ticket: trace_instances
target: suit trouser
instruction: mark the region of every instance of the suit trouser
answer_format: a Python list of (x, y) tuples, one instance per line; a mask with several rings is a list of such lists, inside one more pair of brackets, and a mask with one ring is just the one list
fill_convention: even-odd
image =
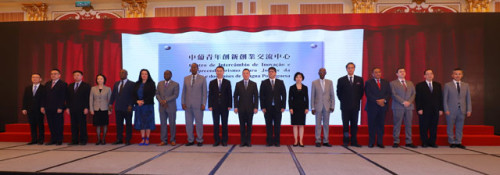
[(63, 113), (57, 113), (57, 109), (53, 109), (55, 110), (46, 110), (47, 117), (47, 121), (49, 126), (49, 128), (51, 135), (51, 142), (62, 142), (63, 138), (63, 130), (64, 120)]
[(31, 142), (43, 142), (44, 140), (44, 115), (39, 111), (41, 110), (33, 110), (29, 112), (28, 113), (28, 117), (30, 126), (31, 136)]
[(197, 135), (196, 140), (199, 144), (203, 142), (203, 112), (204, 111), (200, 110), (201, 105), (197, 107), (188, 106), (188, 107), (185, 111), (186, 128), (186, 132), (188, 136), (188, 142), (194, 142), (195, 138), (194, 137), (193, 129), (194, 127), (193, 122), (197, 123), (196, 124), (196, 133)]
[[(215, 143), (220, 143), (218, 142), (227, 143), (228, 139), (228, 116), (229, 112), (227, 108), (228, 107), (213, 107), (212, 115), (213, 121), (213, 127), (214, 139)], [(219, 132), (220, 122), (222, 122), (222, 141), (221, 138), (219, 135)]]
[[(349, 142), (349, 128), (351, 133), (350, 137), (350, 140), (351, 144), (357, 144), (357, 140), (358, 122), (358, 118), (359, 110), (355, 109), (351, 109), (347, 110), (342, 110), (343, 133), (343, 142), (344, 144), (348, 144)], [(350, 128), (349, 127), (350, 124)]]
[(273, 106), (266, 109), (266, 113), (264, 114), (266, 126), (267, 144), (280, 144), (280, 132), (282, 116), (281, 109), (274, 106)]
[(117, 136), (117, 141), (123, 141), (123, 133), (124, 121), (125, 119), (126, 135), (125, 141), (128, 142), (129, 142), (132, 136), (132, 112), (122, 111), (116, 111), (116, 118)]
[(253, 119), (253, 111), (245, 112), (247, 111), (241, 111), (238, 113), (240, 125), (240, 130), (241, 144), (251, 144), (252, 123)]
[(439, 110), (435, 109), (431, 109), (433, 110), (424, 110), (424, 111), (423, 115), (419, 115), (419, 120), (420, 138), (423, 145), (436, 145), (437, 129), (439, 118)]
[[(450, 115), (446, 115), (447, 125), (447, 130), (448, 140), (449, 144), (462, 144), (463, 128), (465, 118), (465, 114), (459, 109), (456, 111), (450, 111)], [(455, 126), (455, 132), (454, 134), (453, 130)]]
[(78, 112), (73, 110), (70, 110), (71, 128), (72, 138), (71, 142), (74, 143), (79, 143), (77, 142), (86, 143), (88, 138), (87, 129), (87, 117), (88, 116), (84, 115), (83, 110)]
[(400, 137), (399, 139), (400, 134), (401, 126), (404, 119), (405, 129), (405, 144), (412, 144), (412, 120), (413, 110), (409, 109), (393, 109), (393, 123), (394, 121), (393, 130), (393, 136), (394, 142), (392, 143), (399, 144), (400, 142)]
[(161, 141), (167, 143), (168, 139), (168, 134), (167, 121), (167, 119), (169, 124), (170, 130), (170, 142), (175, 142), (176, 140), (176, 112), (170, 113), (164, 108), (160, 107), (159, 114), (160, 114), (161, 132)]
[(321, 137), (322, 125), (323, 127), (323, 143), (329, 143), (329, 123), (330, 113), (329, 109), (327, 109), (323, 107), (323, 108), (317, 111), (316, 112), (316, 116), (315, 135), (316, 143), (321, 143)]
[(378, 145), (383, 145), (384, 125), (386, 113), (386, 108), (376, 107), (373, 109), (367, 110), (368, 118), (369, 138), (369, 145), (374, 145), (376, 140)]

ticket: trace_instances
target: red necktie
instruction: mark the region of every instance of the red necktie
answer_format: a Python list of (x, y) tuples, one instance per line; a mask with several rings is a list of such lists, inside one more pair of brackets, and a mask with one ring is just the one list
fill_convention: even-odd
[(407, 87), (404, 80), (401, 80), (402, 83), (405, 88), (405, 91), (407, 91)]
[(54, 87), (56, 83), (55, 81), (52, 81), (52, 85), (51, 88), (55, 88)]
[(377, 84), (379, 89), (381, 89), (381, 86), (380, 81), (381, 80), (377, 79)]

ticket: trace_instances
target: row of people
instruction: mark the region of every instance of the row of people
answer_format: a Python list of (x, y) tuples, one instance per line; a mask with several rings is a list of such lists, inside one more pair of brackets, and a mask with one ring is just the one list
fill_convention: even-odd
[[(32, 74), (33, 85), (27, 87), (24, 94), (23, 107), (23, 114), (28, 115), (32, 133), (32, 140), (29, 144), (43, 144), (43, 114), (47, 115), (52, 140), (48, 144), (62, 144), (63, 109), (71, 116), (72, 144), (87, 144), (86, 117), (89, 113), (93, 116), (93, 123), (97, 130), (98, 137), (97, 144), (104, 144), (110, 115), (115, 104), (117, 131), (117, 140), (112, 144), (130, 143), (132, 128), (132, 111), (135, 111), (134, 129), (140, 130), (142, 139), (139, 145), (149, 145), (150, 132), (155, 129), (154, 112), (154, 97), (160, 103), (161, 145), (176, 145), (176, 100), (179, 95), (179, 84), (171, 79), (173, 73), (168, 70), (164, 72), (164, 80), (155, 85), (147, 69), (140, 70), (139, 80), (135, 83), (127, 79), (128, 74), (126, 70), (120, 71), (120, 80), (114, 84), (113, 90), (105, 85), (106, 77), (101, 74), (96, 76), (96, 86), (90, 88), (89, 84), (82, 81), (83, 75), (82, 71), (73, 71), (74, 82), (68, 86), (60, 79), (60, 71), (54, 68), (51, 72), (51, 80), (45, 84), (51, 87), (42, 86), (40, 74)], [(464, 116), (470, 117), (471, 113), (470, 92), (467, 84), (460, 82), (464, 72), (460, 69), (453, 70), (453, 82), (447, 83), (442, 94), (440, 83), (433, 82), (433, 70), (427, 70), (423, 73), (426, 80), (415, 87), (411, 81), (405, 80), (406, 73), (404, 68), (398, 68), (396, 72), (398, 79), (391, 82), (381, 79), (381, 68), (373, 68), (372, 73), (373, 78), (363, 83), (363, 78), (354, 75), (355, 65), (349, 62), (346, 66), (347, 75), (338, 79), (336, 92), (341, 104), (343, 127), (343, 145), (360, 147), (357, 140), (357, 125), (361, 99), (366, 93), (367, 101), (365, 108), (368, 114), (369, 140), (369, 147), (384, 147), (382, 141), (387, 104), (392, 97), (392, 109), (394, 114), (393, 147), (398, 147), (401, 123), (405, 122), (406, 147), (417, 147), (412, 144), (411, 123), (415, 100), (420, 124), (420, 136), (423, 147), (436, 147), (436, 134), (438, 117), (445, 111), (448, 125), (449, 146), (464, 148), (461, 141)], [(287, 102), (287, 96), (284, 82), (276, 77), (276, 70), (273, 66), (268, 69), (269, 79), (262, 81), (259, 92), (256, 83), (250, 80), (250, 72), (247, 68), (242, 71), (243, 79), (236, 84), (234, 94), (231, 89), (231, 82), (224, 78), (224, 68), (220, 66), (216, 68), (217, 78), (209, 82), (208, 91), (205, 77), (198, 74), (198, 65), (194, 62), (190, 68), (191, 75), (185, 77), (181, 98), (182, 109), (185, 110), (186, 128), (188, 138), (186, 146), (194, 145), (196, 140), (198, 146), (203, 146), (203, 115), (208, 95), (208, 109), (212, 112), (215, 146), (221, 145), (226, 146), (228, 141), (228, 115), (234, 103), (234, 112), (238, 114), (240, 124), (241, 146), (251, 146), (252, 116), (258, 112), (259, 103), (265, 118), (267, 136), (266, 140), (267, 146), (280, 146), (281, 119)], [(315, 137), (317, 148), (322, 145), (330, 147), (329, 138), (329, 118), (335, 107), (335, 95), (332, 80), (325, 79), (326, 69), (322, 68), (318, 71), (319, 79), (312, 81), (310, 102), (307, 85), (301, 84), (305, 77), (300, 71), (294, 75), (295, 84), (289, 88), (288, 102), (294, 136), (294, 146), (303, 146), (303, 137), (305, 120), (310, 108), (316, 119)], [(123, 124), (125, 120), (127, 137), (123, 140)], [(167, 122), (170, 126), (171, 138), (167, 138)], [(222, 137), (218, 133), (222, 124)], [(196, 139), (193, 133), (196, 122)], [(104, 136), (99, 135), (102, 127)], [(456, 126), (456, 136), (452, 130)]]

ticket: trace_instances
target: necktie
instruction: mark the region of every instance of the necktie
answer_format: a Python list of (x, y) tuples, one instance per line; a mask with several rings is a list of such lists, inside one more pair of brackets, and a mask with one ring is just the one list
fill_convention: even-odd
[(375, 80), (377, 81), (378, 88), (381, 89), (380, 79)]
[(55, 88), (54, 87), (56, 83), (56, 81), (52, 81), (52, 85), (51, 88)]
[(76, 83), (74, 87), (74, 91), (76, 92), (79, 86), (79, 83)]
[(168, 81), (166, 81), (164, 85), (165, 87), (165, 89), (168, 85)]
[(124, 86), (124, 80), (121, 80), (121, 82), (118, 90), (119, 92), (120, 95)]
[(195, 75), (192, 75), (191, 87), (193, 87), (193, 86), (195, 82)]
[(432, 83), (428, 83), (429, 88), (432, 94), (433, 90)]
[(271, 80), (272, 90), (274, 90), (274, 84), (275, 86), (274, 80)]
[(38, 86), (39, 85), (35, 85), (33, 89), (33, 96), (35, 96)]
[(457, 84), (457, 89), (459, 95), (460, 93), (460, 86), (459, 82), (455, 83)]
[(405, 89), (405, 91), (407, 91), (407, 87), (405, 81), (406, 80), (401, 80), (401, 82)]
[(324, 80), (320, 80), (320, 82), (323, 92), (324, 90), (324, 85), (325, 87), (324, 83)]
[(245, 90), (247, 90), (248, 85), (248, 81), (245, 80), (244, 83)]
[(220, 92), (221, 90), (221, 80), (218, 80), (218, 86)]
[(353, 84), (352, 77), (349, 77), (350, 84), (352, 85)]

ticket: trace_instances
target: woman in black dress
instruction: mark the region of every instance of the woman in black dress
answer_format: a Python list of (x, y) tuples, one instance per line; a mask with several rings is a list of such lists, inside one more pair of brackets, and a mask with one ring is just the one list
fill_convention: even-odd
[[(290, 87), (289, 94), (289, 109), (291, 116), (291, 124), (293, 125), (294, 141), (293, 146), (300, 146), (304, 148), (303, 139), (305, 120), (306, 114), (310, 111), (308, 110), (309, 102), (308, 91), (307, 86), (303, 85), (302, 82), (304, 78), (304, 74), (297, 72), (294, 76), (295, 84)], [(297, 138), (299, 135), (299, 141)]]

